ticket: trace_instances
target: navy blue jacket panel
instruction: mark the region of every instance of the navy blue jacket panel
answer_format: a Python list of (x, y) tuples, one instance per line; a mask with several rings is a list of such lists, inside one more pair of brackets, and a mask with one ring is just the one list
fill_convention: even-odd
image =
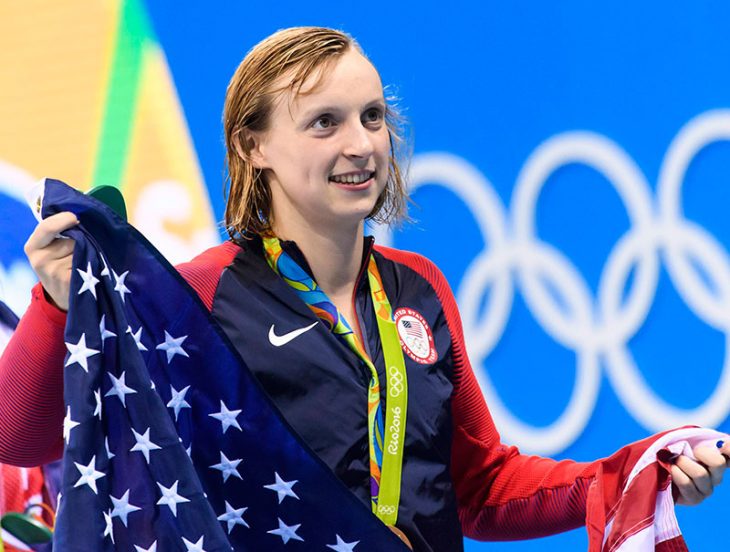
[[(260, 239), (245, 242), (231, 264), (223, 270), (214, 297), (212, 313), (284, 417), (307, 445), (327, 464), (344, 484), (370, 508), (367, 400), (370, 372), (353, 351), (330, 331), (288, 285), (267, 264)], [(398, 527), (404, 531), (418, 551), (462, 551), (462, 538), (450, 468), (452, 429), (450, 406), (452, 383), (451, 337), (440, 302), (432, 286), (415, 271), (382, 255), (368, 237), (363, 258), (363, 269), (356, 285), (354, 301), (360, 328), (381, 383), (381, 400), (387, 401), (387, 382), (382, 349), (365, 269), (371, 250), (375, 257), (385, 290), (394, 312), (404, 308), (422, 317), (432, 336), (433, 356), (426, 359), (404, 353), (408, 378), (408, 406)], [(306, 261), (293, 242), (283, 242), (282, 247), (311, 274)], [(282, 345), (269, 336), (281, 336), (313, 325), (313, 327)]]

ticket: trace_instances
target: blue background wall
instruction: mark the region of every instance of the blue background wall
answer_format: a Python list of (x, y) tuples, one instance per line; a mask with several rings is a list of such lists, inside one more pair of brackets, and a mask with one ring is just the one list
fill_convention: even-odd
[[(505, 439), (518, 442), (522, 449), (585, 461), (610, 454), (626, 442), (642, 438), (677, 419), (706, 422), (730, 432), (730, 393), (724, 380), (730, 322), (730, 222), (725, 214), (730, 203), (730, 72), (729, 4), (722, 2), (503, 2), (299, 2), (255, 3), (211, 1), (207, 4), (145, 0), (156, 34), (164, 50), (188, 121), (217, 219), (222, 219), (223, 144), (220, 120), (226, 84), (249, 47), (279, 28), (297, 25), (325, 25), (344, 29), (355, 36), (400, 100), (412, 129), (418, 187), (411, 213), (416, 222), (381, 238), (429, 256), (442, 268), (460, 301), (474, 369), (502, 403), (490, 402)], [(698, 508), (679, 508), (680, 522), (692, 550), (716, 550), (711, 530), (724, 527), (730, 501), (730, 484)], [(520, 238), (520, 192), (528, 189), (530, 168), (563, 143), (559, 163), (532, 184), (542, 184), (534, 212), (524, 219), (534, 226), (535, 239)], [(594, 373), (596, 386), (578, 394), (585, 400), (582, 413), (568, 416), (573, 423), (550, 447), (519, 428), (547, 432), (569, 407), (579, 375)], [(564, 535), (522, 543), (467, 543), (467, 550), (585, 549), (586, 538), (582, 529)], [(619, 298), (601, 303), (621, 248), (632, 235), (643, 245), (646, 281), (634, 264), (625, 267)], [(5, 258), (18, 258), (33, 220), (26, 225), (0, 226)], [(649, 282), (640, 295), (635, 322), (622, 334), (618, 318), (610, 318), (611, 307), (625, 308), (640, 281)], [(674, 177), (680, 182), (678, 216), (669, 219), (659, 199)], [(554, 263), (551, 270), (529, 271), (539, 252)], [(593, 162), (571, 162), (583, 143)], [(635, 210), (646, 209), (641, 224), (624, 199), (633, 194)], [(435, 173), (450, 163), (467, 171), (448, 170), (453, 182)], [(491, 262), (497, 267), (494, 280), (483, 269)], [(687, 168), (673, 166), (686, 152)], [(697, 136), (696, 156), (687, 144)], [(713, 396), (712, 413), (701, 414)], [(640, 383), (632, 386), (629, 375), (640, 375)], [(494, 211), (478, 207), (479, 197)]]

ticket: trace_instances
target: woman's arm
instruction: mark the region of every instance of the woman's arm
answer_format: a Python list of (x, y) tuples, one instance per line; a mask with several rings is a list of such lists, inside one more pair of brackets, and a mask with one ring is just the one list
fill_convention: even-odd
[(71, 267), (74, 244), (73, 240), (57, 238), (59, 233), (78, 224), (76, 216), (68, 211), (47, 218), (39, 223), (25, 245), (25, 252), (41, 283), (34, 288), (30, 307), (20, 321), (13, 337), (8, 344), (0, 360), (0, 462), (28, 466), (36, 465), (57, 459), (62, 451), (63, 395), (63, 361), (66, 351), (63, 337), (65, 314), (62, 309), (68, 308)]
[[(54, 304), (58, 302), (68, 304), (68, 290), (64, 290), (62, 281), (70, 281), (70, 276), (60, 269), (55, 272), (57, 297), (50, 300), (40, 283), (33, 289), (31, 304), (19, 323), (0, 360), (0, 463), (27, 466), (37, 465), (58, 459), (63, 452), (63, 364), (66, 353), (64, 338), (66, 313)], [(231, 261), (240, 248), (229, 242), (202, 253), (191, 262), (177, 266), (180, 273), (199, 295), (210, 311), (215, 291), (222, 271)], [(58, 260), (58, 255), (46, 254), (46, 259)], [(54, 235), (59, 230), (52, 227)], [(34, 255), (35, 260), (42, 255)]]
[(441, 304), (451, 337), (453, 365), (451, 407), (453, 432), (451, 458), (451, 471), (463, 533), (467, 536), (481, 540), (512, 540), (541, 536), (577, 527), (584, 522), (587, 493), (595, 472), (596, 466), (567, 461), (557, 462), (551, 459), (522, 455), (516, 447), (504, 445), (501, 441), (467, 357), (458, 309), (449, 285), (440, 270), (429, 260), (419, 255), (398, 251), (396, 259), (416, 271), (431, 284)]
[(63, 338), (66, 314), (47, 300), (42, 287), (39, 283), (33, 288), (31, 304), (19, 323), (15, 332), (0, 358), (0, 463), (27, 466), (33, 466), (59, 459), (62, 453), (63, 395), (63, 365), (66, 349)]
[[(569, 460), (560, 461), (521, 454), (517, 448), (502, 443), (473, 372), (466, 353), (458, 310), (452, 294), (441, 273), (433, 265), (431, 277), (443, 306), (452, 337), (454, 365), (452, 404), (453, 435), (451, 472), (455, 487), (462, 526), (465, 535), (480, 540), (506, 540), (531, 538), (553, 534), (585, 525), (588, 504), (608, 512), (619, 502), (626, 481), (632, 469), (644, 452), (661, 434), (627, 445), (609, 457), (589, 463), (580, 463)], [(722, 481), (730, 448), (726, 444), (721, 449), (699, 445), (692, 450), (695, 459), (682, 455), (675, 459), (671, 471), (677, 504), (698, 504), (712, 494), (714, 487)], [(589, 501), (589, 487), (598, 481), (601, 492), (593, 492)]]

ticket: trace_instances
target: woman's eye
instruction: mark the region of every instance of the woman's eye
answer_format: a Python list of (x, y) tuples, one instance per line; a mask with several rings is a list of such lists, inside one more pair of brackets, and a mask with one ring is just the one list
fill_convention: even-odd
[(334, 121), (331, 117), (326, 115), (327, 116), (321, 116), (316, 119), (312, 124), (312, 128), (319, 129), (329, 129), (334, 125)]
[(365, 123), (375, 123), (379, 122), (383, 119), (383, 115), (381, 110), (377, 108), (373, 108), (366, 111), (363, 117)]

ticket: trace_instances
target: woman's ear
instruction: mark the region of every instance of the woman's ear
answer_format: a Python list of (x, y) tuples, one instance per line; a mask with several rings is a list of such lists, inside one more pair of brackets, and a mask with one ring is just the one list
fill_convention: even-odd
[(258, 132), (245, 129), (241, 129), (233, 136), (233, 144), (237, 154), (240, 158), (254, 166), (255, 168), (263, 170), (267, 167), (262, 149), (262, 135)]

